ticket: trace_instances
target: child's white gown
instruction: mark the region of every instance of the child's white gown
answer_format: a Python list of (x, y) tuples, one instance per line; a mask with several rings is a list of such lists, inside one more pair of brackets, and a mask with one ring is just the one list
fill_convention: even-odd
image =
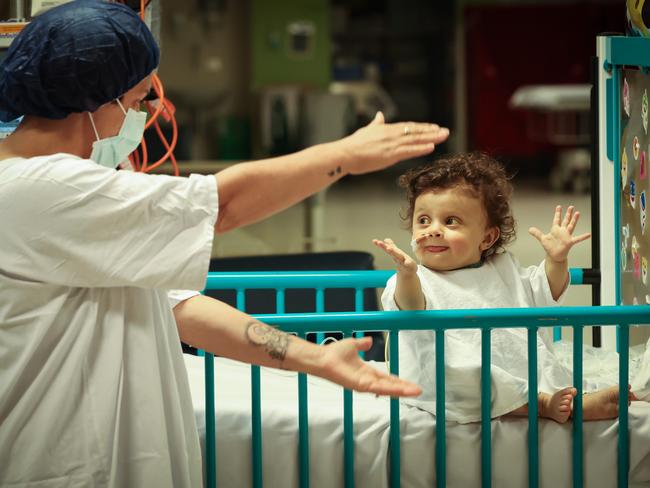
[[(481, 267), (442, 272), (432, 271), (420, 265), (418, 270), (428, 310), (537, 307), (559, 306), (564, 295), (556, 302), (552, 298), (543, 263), (523, 269), (512, 255), (507, 252), (490, 257)], [(464, 423), (480, 420), (481, 333), (479, 329), (459, 330), (445, 331), (445, 346), (446, 412), (447, 420)], [(523, 328), (513, 329), (497, 328), (491, 332), (492, 414), (493, 418), (510, 412), (528, 403), (528, 377), (527, 330)], [(435, 336), (433, 331), (404, 331), (399, 334), (399, 376), (419, 384), (423, 389), (422, 396), (403, 402), (435, 414)], [(552, 393), (573, 384), (572, 373), (558, 361), (553, 352), (552, 331), (551, 327), (538, 329), (537, 339), (539, 391)], [(385, 310), (398, 310), (394, 297), (396, 277), (392, 276), (387, 284), (381, 299)], [(585, 392), (594, 388), (584, 381)]]

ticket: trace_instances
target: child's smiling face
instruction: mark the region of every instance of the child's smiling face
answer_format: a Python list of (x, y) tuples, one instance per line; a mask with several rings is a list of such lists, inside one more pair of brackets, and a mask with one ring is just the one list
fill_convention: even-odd
[(480, 199), (474, 196), (470, 189), (465, 186), (459, 186), (451, 188), (427, 191), (418, 196), (415, 201), (412, 225), (412, 238), (415, 242), (414, 251), (421, 264), (432, 270), (444, 271), (462, 268), (480, 262), (483, 251), (492, 246), (499, 236), (499, 230), (496, 226), (488, 228), (486, 212)]

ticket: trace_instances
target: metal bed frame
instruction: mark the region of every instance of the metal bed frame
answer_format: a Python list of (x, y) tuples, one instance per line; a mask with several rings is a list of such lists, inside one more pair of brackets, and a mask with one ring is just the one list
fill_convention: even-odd
[[(367, 288), (379, 288), (384, 286), (392, 271), (334, 271), (330, 272), (244, 273), (209, 273), (206, 289), (236, 290), (237, 308), (245, 312), (245, 291), (253, 289), (276, 289), (276, 314), (256, 315), (257, 319), (304, 338), (311, 332), (342, 332), (345, 337), (352, 337), (355, 333), (381, 330), (389, 333), (390, 372), (399, 375), (398, 341), (401, 330), (434, 330), (436, 335), (436, 381), (438, 385), (436, 403), (436, 487), (446, 487), (446, 467), (444, 365), (444, 331), (450, 329), (481, 328), (482, 347), (481, 397), (483, 401), (481, 427), (482, 487), (490, 487), (492, 458), (490, 400), (491, 396), (490, 369), (490, 331), (495, 328), (524, 328), (528, 329), (529, 387), (528, 443), (529, 487), (537, 487), (539, 483), (537, 390), (537, 330), (541, 327), (554, 327), (554, 337), (558, 339), (560, 326), (572, 327), (574, 332), (573, 363), (574, 384), (578, 391), (574, 403), (573, 426), (573, 487), (583, 487), (583, 437), (582, 398), (583, 328), (587, 326), (617, 324), (620, 349), (619, 362), (619, 385), (624, 385), (620, 391), (627, 391), (629, 371), (629, 326), (649, 321), (650, 306), (616, 306), (489, 309), (400, 312), (363, 312), (363, 291)], [(216, 451), (214, 363), (212, 354), (205, 354), (206, 422), (206, 480), (208, 488), (216, 487)], [(254, 488), (262, 488), (262, 430), (260, 380), (260, 367), (251, 365), (252, 397), (252, 467)], [(309, 487), (309, 435), (306, 374), (298, 374), (299, 482), (301, 488)], [(354, 487), (354, 447), (351, 391), (345, 390), (343, 396), (344, 426), (344, 482), (346, 488)], [(626, 487), (628, 483), (629, 450), (628, 409), (627, 397), (623, 395), (619, 398), (618, 487)], [(390, 487), (400, 487), (400, 446), (399, 399), (390, 399)], [(294, 288), (313, 288), (316, 294), (316, 309), (314, 314), (284, 314), (285, 290)], [(355, 289), (356, 304), (354, 312), (324, 313), (324, 290), (333, 288)], [(572, 284), (581, 284), (582, 269), (571, 269)]]

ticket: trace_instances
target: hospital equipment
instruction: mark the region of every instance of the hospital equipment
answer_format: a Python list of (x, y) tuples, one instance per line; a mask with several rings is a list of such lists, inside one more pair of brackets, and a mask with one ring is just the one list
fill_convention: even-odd
[[(386, 330), (390, 338), (391, 373), (399, 374), (398, 342), (401, 329), (436, 330), (436, 364), (431, 366), (438, 385), (444, 385), (444, 330), (456, 328), (481, 329), (482, 340), (481, 398), (491, 398), (490, 355), (490, 330), (501, 327), (527, 328), (529, 341), (529, 419), (490, 419), (490, 401), (482, 402), (482, 423), (465, 426), (445, 423), (444, 388), (438, 388), (436, 418), (413, 409), (401, 409), (397, 399), (378, 403), (345, 390), (337, 415), (332, 400), (339, 392), (325, 391), (332, 386), (312, 380), (301, 374), (281, 382), (256, 366), (250, 367), (250, 411), (230, 397), (241, 395), (241, 389), (228, 389), (232, 381), (240, 385), (242, 378), (230, 362), (216, 360), (223, 369), (223, 380), (211, 354), (205, 356), (205, 375), (197, 374), (195, 361), (187, 360), (190, 378), (205, 380), (205, 406), (195, 405), (201, 433), (205, 438), (206, 483), (211, 488), (217, 480), (234, 482), (227, 474), (238, 473), (231, 453), (213, 449), (222, 435), (230, 446), (250, 447), (250, 472), (244, 479), (256, 487), (280, 483), (284, 486), (409, 486), (435, 483), (439, 488), (462, 479), (463, 486), (634, 486), (650, 484), (650, 409), (647, 403), (635, 402), (629, 408), (624, 394), (619, 400), (618, 420), (582, 423), (582, 380), (588, 365), (582, 330), (587, 325), (603, 326), (604, 345), (620, 352), (608, 366), (616, 370), (614, 381), (624, 391), (633, 371), (638, 371), (650, 358), (647, 351), (641, 359), (630, 352), (630, 331), (649, 331), (650, 307), (638, 299), (640, 278), (622, 261), (633, 248), (639, 259), (648, 254), (647, 233), (639, 232), (634, 249), (625, 226), (631, 215), (627, 206), (631, 195), (628, 179), (622, 179), (621, 164), (624, 147), (634, 148), (621, 127), (622, 106), (621, 73), (623, 65), (650, 68), (649, 39), (608, 37), (598, 39), (601, 68), (598, 86), (600, 101), (599, 228), (599, 270), (571, 270), (573, 284), (582, 283), (582, 276), (601, 274), (601, 300), (606, 306), (523, 309), (397, 312), (364, 312), (359, 301), (352, 313), (323, 314), (322, 299), (326, 287), (353, 288), (359, 297), (364, 289), (382, 287), (392, 272), (361, 272), (209, 274), (207, 288), (236, 289), (236, 307), (246, 310), (245, 289), (275, 288), (277, 313), (257, 318), (303, 337), (310, 331), (341, 331), (348, 337), (356, 331)], [(573, 329), (572, 366), (577, 394), (572, 422), (561, 425), (537, 418), (537, 364), (536, 337), (539, 327), (565, 326)], [(316, 314), (284, 314), (285, 291), (294, 287), (316, 289)], [(297, 390), (297, 408), (287, 413), (293, 390)], [(215, 382), (227, 391), (212, 395)], [(203, 398), (203, 389), (192, 386), (198, 398)], [(217, 463), (227, 476), (220, 479)], [(284, 479), (273, 467), (279, 463)], [(263, 377), (273, 388), (264, 389)], [(297, 446), (285, 439), (297, 437)], [(226, 464), (216, 462), (222, 456), (227, 458)], [(647, 383), (643, 395), (649, 395)]]
[[(47, 11), (31, 21), (11, 44), (0, 70), (0, 117), (4, 120), (12, 120), (22, 115), (33, 115), (56, 120), (62, 119), (73, 112), (95, 111), (102, 105), (119, 97), (151, 73), (159, 64), (159, 51), (151, 33), (144, 23), (129, 9), (114, 3), (78, 0)], [(78, 16), (92, 17), (93, 21), (80, 25)]]
[(549, 142), (558, 147), (557, 161), (549, 177), (550, 186), (556, 191), (561, 191), (569, 185), (576, 193), (588, 192), (590, 184), (590, 155), (587, 146), (590, 141), (590, 101), (591, 85), (587, 84), (566, 85), (529, 85), (520, 87), (514, 92), (509, 101), (510, 107), (526, 111), (526, 131), (528, 139), (535, 141)]
[[(118, 1), (138, 10), (141, 22), (135, 22), (132, 12), (108, 2), (60, 1), (34, 1), (32, 14), (41, 13), (31, 22), (0, 23), (0, 48), (10, 47), (0, 59), (3, 63), (0, 67), (0, 96), (3, 101), (0, 111), (0, 119), (8, 122), (22, 115), (35, 115), (53, 119), (62, 119), (72, 112), (94, 112), (99, 106), (120, 96), (158, 67), (159, 51), (151, 31), (158, 31), (159, 18), (153, 12), (159, 5), (157, 0), (144, 0)], [(146, 143), (143, 137), (139, 148), (130, 155), (131, 170), (149, 172), (170, 160), (176, 176), (180, 174), (173, 152), (178, 140), (178, 129), (174, 113), (176, 108), (165, 96), (163, 85), (157, 74), (153, 72), (151, 93), (144, 104), (150, 116), (144, 128), (154, 128), (166, 151), (158, 161), (149, 162)], [(101, 24), (101, 16), (84, 26), (74, 24), (80, 15), (92, 15), (98, 11), (109, 12), (114, 23), (109, 26)], [(172, 125), (172, 137), (169, 141), (160, 129), (159, 116)], [(25, 10), (23, 1), (16, 1), (15, 10), (22, 20)], [(83, 41), (92, 38), (95, 44), (89, 45)], [(50, 13), (48, 9), (56, 6), (60, 7)], [(54, 87), (47, 84), (52, 81), (59, 84)], [(24, 35), (17, 37), (19, 31), (24, 31)], [(74, 25), (74, 30), (68, 30), (69, 25)], [(9, 126), (3, 126), (7, 134)], [(72, 36), (77, 42), (70, 42)]]

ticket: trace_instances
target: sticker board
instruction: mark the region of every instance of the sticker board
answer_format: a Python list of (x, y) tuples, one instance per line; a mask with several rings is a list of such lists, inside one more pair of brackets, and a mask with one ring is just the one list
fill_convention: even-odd
[(621, 85), (621, 169), (619, 183), (621, 192), (620, 211), (620, 230), (621, 242), (619, 243), (620, 261), (621, 304), (631, 305), (636, 304), (650, 304), (650, 284), (648, 280), (648, 261), (650, 261), (650, 230), (647, 223), (647, 207), (650, 196), (650, 181), (647, 168), (650, 157), (650, 137), (648, 133), (648, 99), (650, 95), (650, 74), (638, 69), (626, 69), (621, 72)]

